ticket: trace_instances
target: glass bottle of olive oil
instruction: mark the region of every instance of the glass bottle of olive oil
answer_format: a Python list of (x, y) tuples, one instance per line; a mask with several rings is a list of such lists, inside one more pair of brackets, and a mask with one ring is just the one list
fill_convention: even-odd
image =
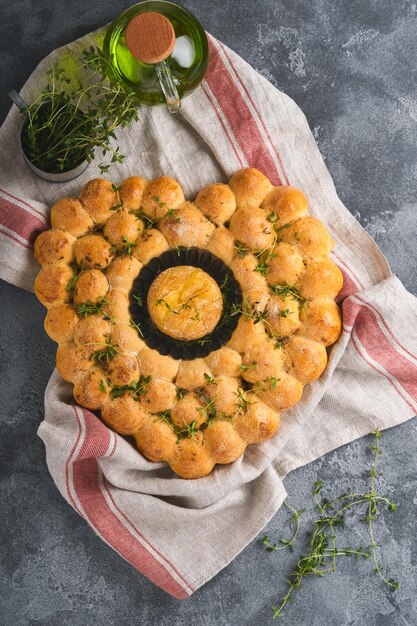
[[(178, 100), (195, 89), (202, 80), (208, 64), (208, 44), (205, 32), (198, 20), (187, 10), (171, 2), (160, 0), (148, 0), (134, 5), (118, 16), (108, 28), (103, 45), (103, 52), (111, 61), (117, 77), (136, 91), (139, 103), (150, 105), (167, 103), (171, 110), (176, 111), (175, 106), (170, 107), (170, 96), (177, 94)], [(143, 40), (152, 47), (152, 39), (154, 37), (156, 48), (160, 32), (153, 33), (145, 26), (148, 22), (137, 19), (137, 28), (133, 29), (135, 18), (143, 13), (160, 14), (169, 20), (168, 29), (173, 29), (171, 46), (167, 52), (168, 56), (161, 62), (152, 63), (144, 62), (139, 58), (152, 58), (135, 52), (136, 48), (131, 42), (133, 36), (128, 32), (135, 30), (134, 35), (138, 49)]]

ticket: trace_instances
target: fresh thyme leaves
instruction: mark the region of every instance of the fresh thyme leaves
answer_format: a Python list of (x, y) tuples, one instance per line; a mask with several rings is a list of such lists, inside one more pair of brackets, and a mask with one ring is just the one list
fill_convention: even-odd
[(69, 291), (74, 289), (77, 282), (79, 278), (80, 274), (81, 273), (77, 273), (73, 275), (69, 280), (66, 287), (66, 291)]
[(199, 394), (199, 399), (205, 404), (196, 410), (201, 411), (206, 421), (206, 426), (209, 426), (212, 422), (217, 416), (217, 408), (214, 400), (213, 400), (207, 395), (201, 392)]
[(107, 389), (105, 384), (103, 380), (101, 378), (100, 382), (99, 387), (102, 392), (106, 393)]
[(142, 307), (143, 303), (143, 298), (141, 294), (139, 293), (135, 294), (132, 294), (133, 299), (136, 301), (139, 307)]
[(276, 235), (278, 236), (280, 235), (282, 230), (288, 229), (291, 225), (290, 221), (289, 223), (286, 223), (281, 226), (279, 226), (275, 224), (274, 225), (273, 227)]
[[(137, 110), (137, 102), (134, 91), (117, 81), (112, 66), (111, 59), (107, 59), (99, 48), (91, 46), (73, 61), (71, 72), (57, 65), (46, 72), (48, 83), (43, 89), (41, 94), (23, 111), (29, 120), (22, 137), (25, 149), (32, 163), (41, 170), (54, 173), (70, 170), (85, 160), (91, 162), (94, 158), (96, 149), (100, 150), (104, 157), (108, 152), (111, 156), (111, 163), (98, 165), (101, 172), (107, 171), (112, 163), (122, 162), (124, 158), (118, 147), (113, 146), (111, 140), (116, 138), (115, 131), (118, 127), (124, 127), (138, 119)], [(67, 65), (64, 54), (62, 63)]]
[(131, 392), (132, 396), (135, 401), (140, 401), (142, 396), (147, 393), (147, 388), (151, 381), (151, 376), (145, 376), (141, 375), (139, 381), (131, 383), (130, 385), (117, 386), (113, 386), (110, 392), (111, 398), (117, 398), (121, 397), (126, 393)]
[[(136, 218), (141, 220), (145, 223), (144, 224), (145, 229), (151, 229), (154, 227), (154, 221), (141, 210), (131, 210), (133, 211), (129, 211), (129, 213), (133, 214)], [(146, 239), (153, 235), (146, 233), (146, 230), (142, 233), (142, 238)]]
[[(273, 605), (273, 617), (282, 617), (284, 609), (289, 602), (295, 590), (299, 588), (304, 578), (309, 575), (318, 576), (324, 576), (327, 572), (336, 572), (337, 558), (342, 557), (353, 557), (368, 559), (373, 558), (375, 572), (388, 587), (393, 590), (399, 587), (398, 581), (385, 575), (378, 558), (378, 545), (375, 539), (374, 524), (383, 509), (391, 512), (396, 510), (397, 505), (386, 496), (379, 494), (376, 488), (376, 478), (382, 476), (377, 467), (381, 449), (380, 444), (381, 434), (377, 429), (373, 434), (375, 438), (375, 444), (368, 447), (374, 457), (369, 473), (370, 479), (369, 490), (363, 493), (354, 491), (342, 494), (331, 501), (328, 497), (322, 498), (320, 494), (326, 486), (319, 478), (314, 485), (312, 492), (319, 518), (314, 521), (315, 528), (309, 541), (306, 555), (301, 555), (293, 572), (290, 576), (288, 582), (289, 586), (286, 594), (277, 606)], [(338, 547), (336, 534), (337, 528), (344, 527), (347, 511), (362, 513), (360, 520), (367, 523), (371, 543), (367, 548)], [(273, 552), (288, 546), (292, 548), (295, 539), (299, 531), (299, 515), (302, 513), (287, 505), (294, 513), (289, 524), (296, 524), (292, 537), (288, 540), (281, 540), (281, 545), (271, 541), (266, 534), (261, 540), (267, 551)]]
[(138, 333), (140, 337), (143, 337), (143, 333), (141, 329), (139, 324), (134, 322), (133, 319), (131, 319), (129, 325), (130, 327), (135, 329)]
[(246, 413), (250, 404), (252, 404), (252, 402), (247, 399), (245, 391), (241, 388), (239, 388), (237, 392), (237, 397), (239, 409)]
[(204, 337), (198, 340), (197, 341), (197, 342), (200, 346), (209, 345), (211, 344), (212, 340), (208, 337)]
[(186, 391), (182, 389), (178, 388), (177, 388), (176, 392), (176, 396), (177, 400), (183, 399), (186, 394)]
[(278, 543), (276, 542), (271, 543), (271, 542), (267, 535), (264, 535), (260, 540), (265, 547), (265, 550), (269, 552), (273, 552), (282, 550), (286, 548), (293, 550), (292, 546), (294, 542), (298, 535), (300, 528), (300, 517), (305, 511), (305, 509), (301, 509), (297, 511), (296, 509), (286, 502), (284, 504), (293, 514), (288, 523), (290, 529), (291, 531), (294, 524), (294, 528), (292, 536), (290, 538), (286, 538), (280, 539)]
[(267, 263), (265, 262), (259, 262), (256, 266), (255, 270), (254, 271), (259, 273), (263, 276), (265, 277), (267, 276), (269, 271), (269, 267)]
[(230, 315), (233, 316), (241, 314), (248, 318), (253, 320), (255, 325), (266, 318), (269, 313), (266, 307), (262, 312), (255, 309), (251, 309), (249, 305), (246, 303), (243, 308), (238, 304), (234, 303), (230, 310)]
[(268, 378), (268, 380), (270, 384), (270, 389), (273, 390), (276, 388), (277, 382), (278, 382), (282, 379), (277, 378), (273, 376), (272, 376)]
[(102, 313), (103, 308), (107, 303), (106, 298), (102, 298), (95, 303), (90, 300), (86, 301), (88, 302), (77, 305), (77, 313), (85, 318), (91, 315), (98, 314)]
[(241, 364), (240, 366), (240, 370), (243, 371), (252, 371), (256, 369), (257, 367), (257, 363), (253, 362), (254, 363), (246, 364)]
[(167, 308), (169, 312), (173, 313), (174, 315), (178, 315), (182, 310), (187, 309), (191, 309), (190, 301), (192, 304), (192, 298), (191, 298), (186, 302), (173, 308), (170, 305), (165, 299), (159, 299), (156, 301), (156, 305), (163, 305)]
[(273, 211), (267, 216), (268, 221), (269, 221), (274, 224), (277, 220), (278, 218), (277, 214)]
[(185, 423), (184, 421), (184, 426), (180, 427), (175, 424), (172, 420), (170, 416), (170, 410), (163, 412), (157, 413), (158, 417), (168, 425), (174, 432), (177, 436), (177, 443), (180, 443), (181, 440), (188, 437), (191, 437), (195, 439), (198, 433), (197, 424), (196, 420), (190, 423)]
[(214, 379), (214, 378), (209, 375), (210, 374), (204, 373), (204, 377), (207, 382), (207, 384), (217, 385), (217, 383)]
[(116, 344), (113, 345), (111, 342), (111, 338), (109, 334), (105, 334), (105, 339), (106, 347), (95, 351), (90, 355), (90, 359), (102, 365), (108, 364), (110, 360), (114, 358), (118, 352), (118, 345)]
[(125, 256), (126, 255), (131, 256), (132, 253), (134, 248), (136, 247), (136, 243), (132, 242), (131, 242), (126, 238), (128, 237), (124, 237), (122, 241), (123, 241), (123, 246), (119, 248), (118, 252), (121, 256)]
[(110, 207), (110, 210), (114, 211), (118, 209), (123, 207), (123, 200), (120, 196), (120, 189), (122, 188), (114, 184), (112, 184), (112, 188), (113, 190), (117, 195), (117, 202), (114, 206)]
[(285, 318), (289, 317), (287, 316), (292, 313), (288, 308), (286, 309), (280, 309), (278, 315), (279, 313), (279, 317)]
[(240, 242), (236, 240), (234, 246), (237, 249), (239, 258), (244, 258), (250, 251), (249, 249)]
[(272, 288), (272, 292), (276, 295), (281, 295), (284, 299), (290, 296), (294, 299), (302, 303), (306, 301), (301, 295), (298, 289), (292, 285), (288, 283), (284, 284), (286, 285), (277, 284)]

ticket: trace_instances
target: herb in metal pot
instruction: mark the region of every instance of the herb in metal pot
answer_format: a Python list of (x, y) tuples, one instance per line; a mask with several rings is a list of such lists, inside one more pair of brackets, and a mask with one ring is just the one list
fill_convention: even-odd
[(111, 156), (110, 164), (99, 163), (101, 173), (107, 171), (112, 163), (124, 161), (118, 146), (112, 145), (111, 140), (116, 139), (115, 130), (119, 127), (124, 127), (138, 119), (137, 110), (137, 103), (134, 92), (117, 81), (114, 76), (110, 60), (105, 58), (98, 47), (91, 46), (82, 52), (80, 58), (67, 64), (67, 68), (57, 65), (47, 71), (48, 83), (36, 100), (23, 111), (27, 118), (22, 137), (23, 147), (28, 158), (39, 169), (46, 172), (57, 173), (73, 169), (86, 159), (90, 163), (94, 158), (96, 150), (100, 150), (104, 157), (108, 152)]

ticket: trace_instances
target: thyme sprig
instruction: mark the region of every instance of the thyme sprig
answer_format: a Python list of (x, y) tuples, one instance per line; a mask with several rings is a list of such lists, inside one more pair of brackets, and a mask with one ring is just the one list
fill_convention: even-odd
[(305, 509), (297, 510), (288, 503), (284, 501), (284, 504), (288, 509), (293, 514), (288, 523), (290, 529), (291, 531), (294, 524), (293, 533), (290, 538), (283, 538), (279, 539), (278, 543), (275, 541), (271, 542), (267, 535), (264, 535), (260, 540), (265, 547), (266, 551), (271, 552), (279, 551), (288, 548), (293, 549), (292, 547), (297, 537), (300, 530), (300, 517), (305, 511)]
[(81, 316), (85, 318), (91, 315), (100, 314), (103, 312), (103, 309), (107, 302), (105, 298), (102, 298), (95, 303), (93, 303), (90, 298), (86, 303), (82, 303), (77, 305), (77, 313)]
[(65, 57), (56, 65), (46, 72), (48, 83), (37, 98), (23, 112), (29, 120), (23, 135), (24, 147), (32, 163), (43, 171), (54, 172), (66, 171), (75, 167), (85, 160), (91, 162), (94, 158), (96, 149), (100, 150), (103, 156), (110, 154), (110, 163), (97, 165), (102, 173), (107, 172), (112, 163), (122, 162), (124, 158), (118, 147), (113, 145), (111, 140), (116, 139), (115, 130), (119, 127), (124, 127), (138, 119), (137, 102), (134, 91), (117, 80), (113, 70), (111, 58), (106, 58), (98, 47), (91, 46), (75, 58), (75, 69), (67, 70), (63, 65), (71, 67)]
[(170, 410), (162, 412), (157, 413), (158, 417), (168, 425), (174, 432), (177, 436), (177, 443), (180, 443), (181, 440), (188, 437), (195, 439), (198, 433), (197, 423), (196, 419), (190, 423), (184, 422), (184, 426), (178, 427), (172, 420), (170, 416)]
[[(375, 444), (368, 447), (373, 455), (373, 462), (369, 472), (370, 482), (368, 491), (344, 493), (332, 500), (319, 496), (326, 485), (319, 479), (314, 485), (312, 492), (319, 518), (314, 521), (315, 528), (308, 545), (306, 555), (301, 555), (293, 572), (288, 579), (289, 588), (279, 605), (273, 605), (273, 618), (284, 616), (284, 608), (289, 602), (295, 590), (299, 588), (306, 576), (323, 576), (328, 573), (336, 571), (337, 561), (340, 557), (354, 557), (373, 560), (376, 573), (385, 584), (392, 590), (398, 589), (399, 585), (397, 580), (387, 577), (380, 564), (374, 530), (374, 524), (383, 508), (390, 512), (396, 510), (397, 505), (386, 496), (379, 494), (376, 489), (376, 478), (381, 475), (377, 466), (381, 451), (380, 444), (381, 434), (378, 428), (373, 434), (375, 438)], [(344, 547), (338, 547), (336, 533), (338, 528), (344, 527), (347, 512), (352, 510), (362, 514), (360, 520), (367, 523), (369, 536), (371, 541), (369, 546), (354, 548), (350, 546)], [(295, 512), (289, 523), (296, 523), (296, 531), (289, 540), (281, 540), (281, 545), (271, 541), (267, 534), (262, 537), (261, 542), (267, 551), (271, 552), (288, 546), (292, 547), (299, 530), (299, 516), (301, 512), (291, 508)]]
[(151, 381), (151, 375), (145, 376), (141, 375), (138, 382), (133, 382), (129, 385), (117, 386), (113, 386), (110, 392), (111, 398), (117, 398), (121, 397), (127, 393), (131, 393), (132, 396), (135, 401), (141, 401), (142, 396), (146, 394), (148, 390), (148, 387)]
[(90, 359), (104, 366), (108, 364), (116, 355), (119, 351), (119, 345), (111, 343), (111, 338), (110, 334), (105, 334), (105, 341), (106, 347), (95, 351), (90, 355)]
[(137, 244), (135, 242), (131, 242), (126, 238), (128, 237), (124, 237), (122, 241), (123, 241), (123, 245), (119, 247), (117, 251), (120, 256), (127, 256), (125, 255), (131, 256), (133, 251)]

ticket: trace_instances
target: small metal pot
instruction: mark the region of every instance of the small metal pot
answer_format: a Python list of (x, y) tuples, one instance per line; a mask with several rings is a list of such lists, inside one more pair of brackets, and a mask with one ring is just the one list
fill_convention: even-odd
[[(55, 173), (44, 171), (36, 167), (31, 161), (25, 151), (23, 143), (23, 134), (27, 125), (30, 121), (27, 115), (21, 125), (19, 138), (23, 157), (29, 168), (39, 177), (50, 182), (55, 182), (60, 183), (69, 181), (74, 179), (83, 173), (87, 168), (89, 163), (86, 159), (73, 169)], [(20, 110), (25, 110), (28, 106), (26, 102), (16, 91), (12, 90), (9, 94), (9, 96)]]

